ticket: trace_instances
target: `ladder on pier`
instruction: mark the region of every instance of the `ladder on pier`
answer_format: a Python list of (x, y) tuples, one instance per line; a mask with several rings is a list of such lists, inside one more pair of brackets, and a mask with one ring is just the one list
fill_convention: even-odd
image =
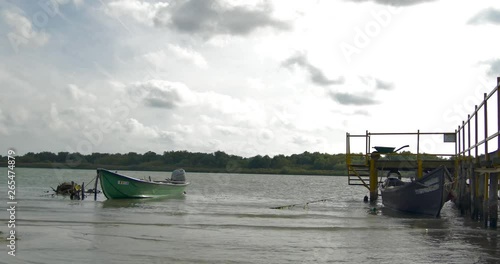
[(348, 184), (351, 185), (358, 185), (365, 186), (369, 191), (370, 189), (370, 168), (368, 165), (364, 164), (349, 164), (348, 167)]

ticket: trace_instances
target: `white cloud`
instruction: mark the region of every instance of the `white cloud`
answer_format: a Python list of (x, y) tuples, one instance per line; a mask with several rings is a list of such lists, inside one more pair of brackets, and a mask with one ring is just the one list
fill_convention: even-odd
[(132, 84), (128, 87), (128, 91), (131, 97), (141, 100), (145, 106), (157, 108), (161, 108), (172, 109), (185, 104), (189, 104), (194, 100), (196, 100), (196, 96), (188, 87), (181, 83), (171, 82), (163, 80), (151, 80), (143, 82), (137, 82)]
[(198, 35), (208, 39), (214, 36), (221, 35), (237, 35), (241, 36), (248, 35), (258, 29), (263, 28), (271, 28), (275, 30), (287, 31), (291, 29), (291, 22), (279, 20), (273, 17), (273, 8), (270, 2), (266, 1), (255, 5), (242, 5), (233, 1), (231, 3), (214, 0), (187, 0), (185, 1), (176, 1), (168, 8), (158, 13), (154, 20), (155, 26), (173, 29), (179, 32), (194, 35)]
[(27, 17), (20, 13), (12, 10), (7, 10), (2, 13), (2, 16), (7, 25), (9, 25), (12, 31), (7, 34), (7, 37), (11, 45), (14, 50), (18, 51), (19, 46), (27, 46), (31, 45), (36, 47), (43, 46), (49, 41), (50, 35), (40, 30), (36, 31), (31, 22)]
[(3, 113), (1, 108), (0, 111), (0, 134), (4, 135), (8, 135), (9, 133), (8, 129), (6, 128), (8, 127), (7, 125), (6, 118)]
[(299, 67), (304, 68), (309, 73), (311, 81), (316, 84), (322, 86), (335, 85), (342, 84), (346, 81), (343, 76), (341, 76), (335, 79), (331, 79), (326, 76), (322, 70), (310, 63), (306, 55), (302, 53), (298, 53), (290, 57), (283, 62), (283, 66), (289, 68), (295, 65)]
[(83, 5), (85, 0), (73, 0), (73, 4), (78, 7), (82, 6)]
[(137, 21), (146, 25), (153, 26), (153, 19), (161, 9), (167, 7), (169, 4), (165, 2), (149, 3), (151, 2), (136, 0), (119, 0), (117, 1), (113, 1), (107, 4), (107, 8), (105, 10), (106, 13), (112, 17), (129, 16)]
[(151, 144), (151, 142), (165, 142), (174, 143), (182, 140), (179, 133), (173, 131), (167, 130), (163, 130), (156, 126), (149, 126), (145, 125), (134, 118), (128, 118), (123, 124), (126, 133), (140, 139), (141, 141), (150, 142), (147, 144)]
[(61, 118), (59, 112), (55, 103), (52, 103), (51, 106), (50, 110), (50, 114), (48, 120), (46, 120), (51, 130), (52, 129), (54, 131), (59, 131), (62, 129), (67, 129), (67, 127), (63, 120)]
[(215, 129), (225, 135), (242, 135), (244, 134), (241, 128), (233, 126), (230, 126), (218, 125), (214, 127)]
[(169, 44), (166, 50), (161, 50), (147, 53), (143, 55), (146, 60), (157, 68), (161, 69), (165, 68), (167, 64), (166, 62), (170, 61), (174, 58), (176, 58), (180, 61), (184, 61), (194, 65), (200, 68), (207, 68), (208, 64), (206, 60), (200, 53), (195, 51), (191, 49), (181, 47), (173, 44)]
[(68, 84), (68, 90), (70, 95), (73, 100), (83, 100), (92, 102), (96, 100), (96, 96), (91, 93), (86, 92), (79, 88), (77, 85), (73, 84)]
[(236, 98), (226, 95), (213, 92), (204, 92), (199, 94), (198, 102), (202, 104), (203, 106), (216, 111), (218, 114), (222, 114), (231, 118), (232, 121), (239, 125), (249, 127), (256, 126), (258, 127), (264, 125), (267, 119), (267, 108), (259, 102), (249, 98), (245, 98), (244, 100)]
[(470, 24), (476, 25), (483, 24), (490, 24), (499, 25), (500, 23), (500, 9), (491, 8), (489, 8), (482, 10), (473, 17), (467, 22)]
[(155, 129), (144, 125), (137, 120), (133, 118), (130, 118), (125, 121), (124, 125), (126, 132), (133, 133), (141, 136), (145, 136), (151, 138), (156, 138), (159, 136), (159, 132)]
[(268, 142), (272, 141), (275, 137), (275, 136), (272, 130), (265, 128), (261, 128), (259, 132), (259, 137), (261, 141)]
[[(60, 10), (42, 29), (32, 19), (34, 13), (42, 10), (23, 1), (0, 3), (0, 32), (4, 32), (6, 45), (0, 45), (0, 80), (2, 93), (0, 119), (1, 149), (12, 142), (28, 151), (46, 150), (61, 151), (70, 143), (76, 151), (85, 138), (82, 132), (97, 128), (102, 123), (112, 124), (103, 134), (105, 144), (95, 145), (95, 151), (112, 152), (180, 150), (214, 152), (218, 149), (240, 155), (290, 154), (310, 151), (345, 152), (345, 132), (362, 133), (366, 130), (383, 132), (396, 129), (429, 131), (437, 128), (432, 122), (418, 122), (413, 110), (418, 109), (418, 116), (434, 116), (445, 131), (455, 127), (455, 122), (435, 114), (451, 108), (457, 120), (465, 117), (477, 101), (469, 100), (464, 108), (460, 104), (478, 84), (478, 77), (486, 78), (488, 84), (478, 90), (479, 96), (493, 88), (500, 63), (496, 57), (500, 35), (490, 32), (498, 23), (498, 11), (483, 12), (487, 6), (495, 7), (496, 1), (432, 1), (408, 0), (399, 15), (386, 16), (392, 8), (381, 4), (397, 3), (389, 0), (309, 1), (185, 0), (181, 1), (115, 0), (94, 3), (70, 0), (58, 0)], [(371, 37), (350, 65), (345, 60), (338, 43), (360, 41), (356, 28)], [(13, 54), (5, 34), (20, 35), (19, 47), (40, 47)], [(398, 123), (385, 122), (382, 117), (390, 113)], [(477, 13), (475, 27), (466, 23)], [(380, 35), (369, 32), (380, 25)], [(122, 30), (121, 21), (129, 30)]]
[(305, 135), (295, 135), (297, 136), (293, 136), (292, 141), (295, 144), (302, 146), (315, 146), (323, 143), (324, 140), (318, 137)]
[(187, 49), (188, 48), (183, 48), (177, 45), (169, 44), (168, 46), (169, 50), (175, 54), (178, 57), (187, 61), (188, 61), (201, 68), (206, 68), (208, 64), (204, 57), (199, 53), (193, 50)]
[(241, 99), (224, 94), (211, 91), (201, 92), (192, 90), (183, 83), (155, 79), (142, 82), (137, 82), (128, 86), (128, 92), (130, 97), (140, 101), (145, 106), (155, 108), (171, 110), (176, 110), (182, 108), (184, 112), (189, 109), (192, 111), (199, 111), (203, 113), (209, 112), (219, 117), (231, 118), (232, 121), (245, 126), (260, 125), (265, 121), (266, 115), (266, 111), (264, 107), (256, 101), (249, 98)]

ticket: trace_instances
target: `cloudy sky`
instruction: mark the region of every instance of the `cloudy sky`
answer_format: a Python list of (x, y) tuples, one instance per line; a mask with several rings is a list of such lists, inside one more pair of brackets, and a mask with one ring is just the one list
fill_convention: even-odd
[(305, 151), (335, 153), (345, 152), (345, 133), (380, 132), (453, 131), (481, 99), (483, 93), (492, 90), (500, 73), (500, 4), (494, 0), (461, 1), (449, 0), (318, 0), (314, 1), (292, 0), (211, 0), (157, 1), (139, 0), (91, 1), (79, 0), (15, 1), (0, 2), (0, 149), (14, 148), (20, 153), (46, 151), (110, 152), (115, 153), (180, 150), (209, 153), (219, 150), (232, 154), (245, 156), (301, 153)]

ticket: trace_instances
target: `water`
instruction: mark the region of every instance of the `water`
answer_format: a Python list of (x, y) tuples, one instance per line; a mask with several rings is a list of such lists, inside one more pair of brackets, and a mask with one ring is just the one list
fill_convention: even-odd
[[(16, 168), (16, 185), (18, 205), (16, 209), (16, 257), (9, 256), (6, 241), (2, 249), (0, 263), (232, 263), (500, 263), (499, 231), (482, 229), (479, 224), (460, 217), (451, 203), (446, 203), (439, 219), (397, 213), (384, 209), (380, 202), (375, 204), (363, 203), (366, 188), (358, 186), (348, 186), (346, 177), (221, 174), (186, 173), (191, 184), (185, 197), (173, 199), (135, 200), (107, 200), (101, 194), (95, 202), (92, 196), (83, 201), (73, 201), (66, 197), (53, 196), (46, 191), (64, 181), (90, 182), (97, 174), (92, 170), (61, 170)], [(169, 173), (151, 172), (120, 172), (128, 175), (161, 179), (167, 177)], [(5, 167), (1, 173), (5, 176), (0, 185), (3, 194), (0, 201), (7, 208), (7, 175)], [(8, 213), (3, 209), (0, 214), (2, 236), (6, 238)], [(269, 209), (271, 207), (302, 203), (287, 209)], [(332, 198), (328, 201), (312, 203), (304, 208), (303, 202)]]

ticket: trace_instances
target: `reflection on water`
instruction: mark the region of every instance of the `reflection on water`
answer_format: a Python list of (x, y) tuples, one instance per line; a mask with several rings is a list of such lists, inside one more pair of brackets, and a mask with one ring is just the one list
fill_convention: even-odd
[(153, 206), (156, 203), (166, 203), (170, 201), (182, 201), (186, 199), (185, 194), (177, 194), (179, 195), (164, 197), (145, 198), (137, 199), (107, 199), (102, 202), (102, 208), (119, 208), (136, 207), (145, 208)]

